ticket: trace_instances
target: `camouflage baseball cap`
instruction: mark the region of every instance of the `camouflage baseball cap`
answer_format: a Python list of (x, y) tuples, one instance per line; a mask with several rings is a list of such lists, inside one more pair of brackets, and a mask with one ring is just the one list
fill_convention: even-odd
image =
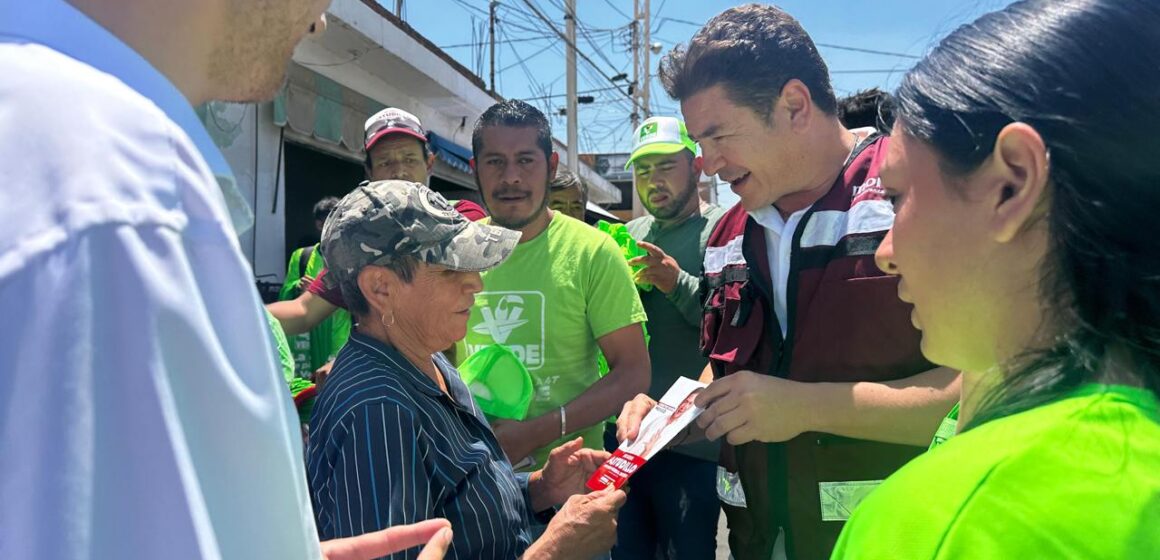
[(322, 234), (321, 248), (329, 269), (341, 281), (356, 274), (365, 266), (385, 264), (398, 257), (409, 255), (425, 263), (444, 266), (454, 270), (479, 272), (493, 268), (503, 262), (513, 251), (521, 236), (520, 232), (470, 221), (456, 210), (440, 195), (422, 184), (396, 180), (361, 184), (339, 202), (325, 223)]

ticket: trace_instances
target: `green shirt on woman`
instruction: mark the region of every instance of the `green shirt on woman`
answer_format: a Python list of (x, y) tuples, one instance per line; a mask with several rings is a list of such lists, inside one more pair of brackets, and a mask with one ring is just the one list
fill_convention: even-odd
[(1032, 558), (1160, 558), (1160, 400), (1149, 391), (1133, 387), (1089, 384), (1058, 401), (987, 423), (947, 440), (897, 471), (863, 501), (844, 528), (832, 559), (861, 558), (949, 559)]

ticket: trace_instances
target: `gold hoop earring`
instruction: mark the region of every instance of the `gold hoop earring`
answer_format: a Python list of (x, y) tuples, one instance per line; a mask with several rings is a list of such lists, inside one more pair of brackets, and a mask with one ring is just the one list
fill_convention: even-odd
[(391, 312), (391, 320), (390, 324), (386, 324), (386, 318), (385, 314), (380, 314), (380, 321), (383, 326), (388, 329), (395, 324), (396, 319), (394, 314), (395, 313)]

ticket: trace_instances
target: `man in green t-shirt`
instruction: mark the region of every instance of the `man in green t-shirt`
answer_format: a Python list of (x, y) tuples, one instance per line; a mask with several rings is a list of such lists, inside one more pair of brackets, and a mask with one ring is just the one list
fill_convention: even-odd
[[(306, 332), (292, 335), (287, 338), (293, 354), (296, 376), (302, 378), (311, 378), (317, 370), (330, 362), (345, 343), (350, 334), (351, 322), (350, 315), (343, 309), (328, 315)], [(325, 267), (318, 243), (295, 249), (290, 258), (285, 279), (279, 295), (279, 301), (295, 300), (305, 293), (309, 285)], [(335, 197), (325, 197), (314, 205), (313, 214), (317, 230), (320, 234), (322, 225), (339, 200)]]
[[(624, 402), (649, 387), (650, 367), (641, 324), (646, 318), (628, 266), (613, 239), (579, 221), (548, 209), (548, 184), (557, 171), (558, 155), (553, 152), (549, 122), (540, 111), (521, 101), (511, 100), (491, 106), (479, 119), (473, 133), (473, 164), (476, 180), (494, 224), (521, 231), (521, 242), (508, 260), (482, 276), (484, 287), (472, 309), (460, 361), (478, 349), (493, 344), (505, 344), (521, 359), (532, 377), (534, 393), (527, 417), (523, 421), (497, 420), (492, 426), (510, 461), (523, 471), (542, 467), (548, 450), (569, 437), (583, 436), (587, 448), (602, 449), (603, 421), (620, 410)], [(611, 371), (601, 379), (597, 366), (597, 350), (604, 353)]]
[[(657, 288), (640, 294), (649, 321), (649, 352), (653, 375), (648, 395), (658, 401), (678, 377), (699, 378), (708, 361), (699, 348), (702, 309), (701, 282), (706, 242), (724, 211), (715, 205), (702, 205), (696, 188), (703, 164), (683, 122), (673, 117), (653, 117), (644, 121), (633, 134), (634, 146), (627, 166), (632, 169), (635, 189), (647, 213), (627, 223), (627, 230), (649, 254), (629, 263), (646, 266), (638, 274), (638, 279)], [(661, 451), (632, 476), (632, 491), (618, 518), (618, 539), (612, 558), (711, 558), (715, 554), (717, 521), (720, 513), (716, 484), (719, 443), (702, 441)]]

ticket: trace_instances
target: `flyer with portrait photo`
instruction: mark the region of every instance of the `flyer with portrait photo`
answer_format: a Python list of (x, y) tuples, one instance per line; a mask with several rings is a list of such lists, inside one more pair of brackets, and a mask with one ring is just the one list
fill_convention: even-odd
[(587, 483), (588, 489), (599, 490), (611, 485), (619, 489), (630, 476), (686, 428), (703, 411), (694, 405), (695, 398), (707, 385), (685, 377), (679, 377), (642, 421), (636, 439), (623, 442), (607, 461), (599, 467)]

